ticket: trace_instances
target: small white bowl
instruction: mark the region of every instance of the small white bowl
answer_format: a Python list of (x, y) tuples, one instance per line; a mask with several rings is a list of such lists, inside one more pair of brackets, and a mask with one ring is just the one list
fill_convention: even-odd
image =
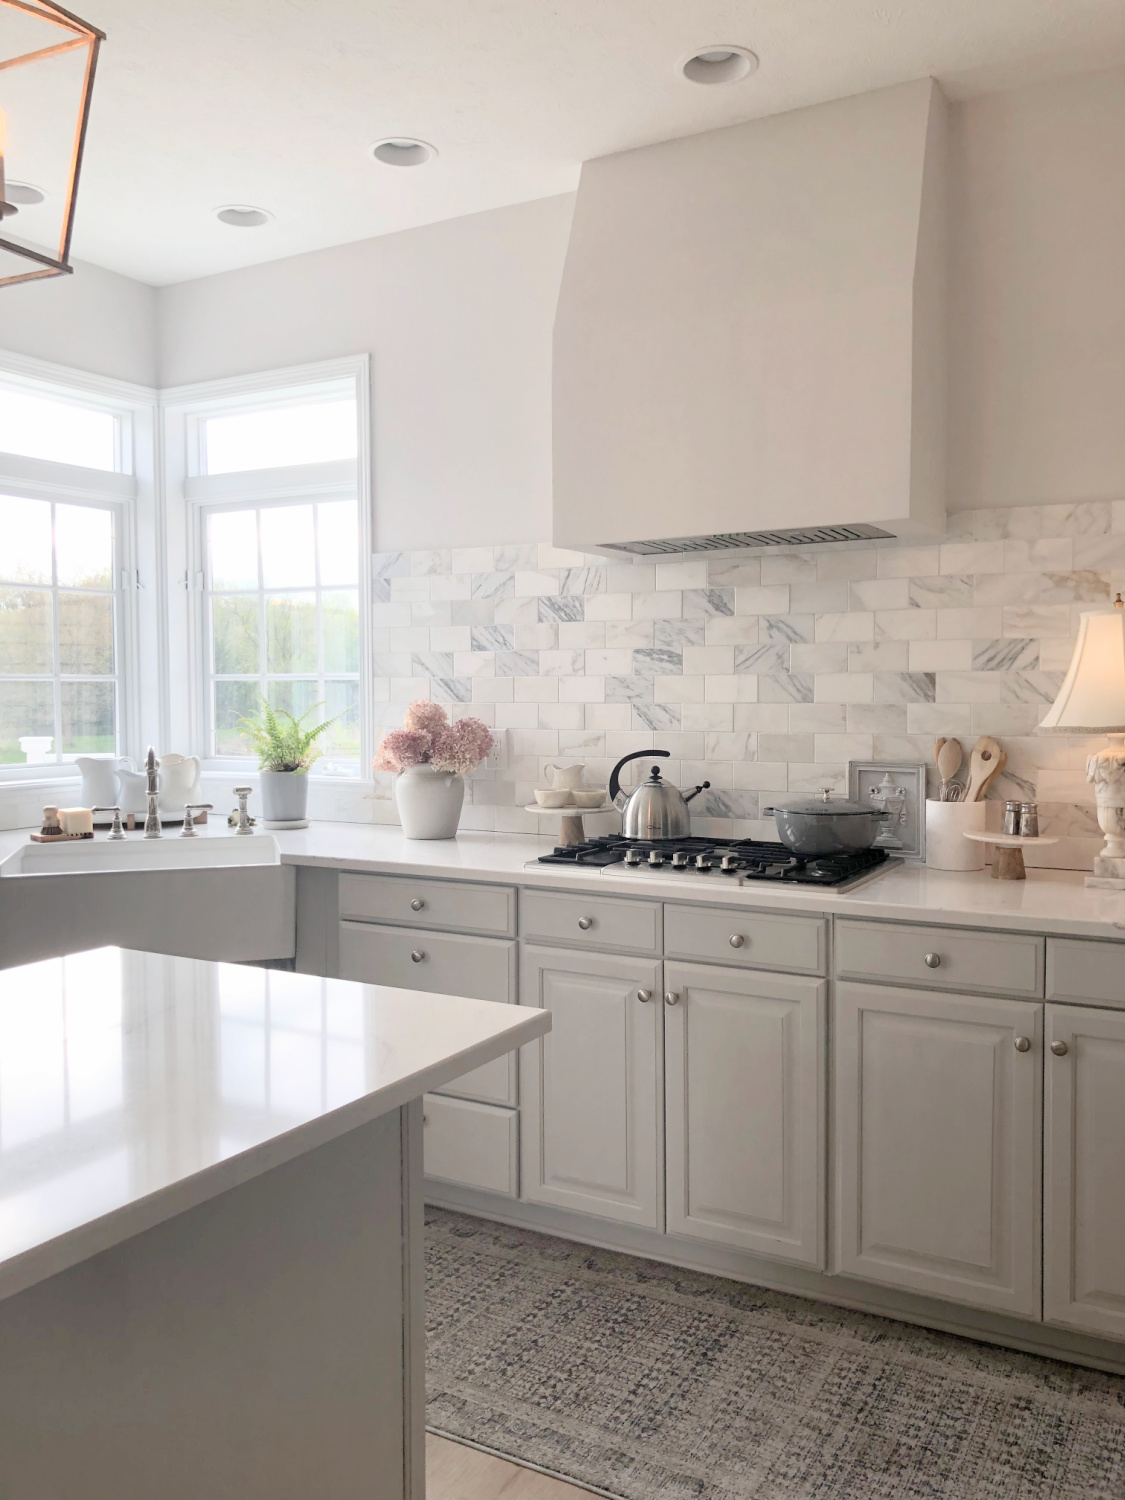
[(596, 808), (602, 806), (606, 799), (607, 793), (606, 788), (585, 788), (575, 790), (571, 793), (575, 805), (579, 808)]
[(548, 788), (536, 788), (534, 794), (536, 802), (544, 808), (555, 809), (561, 808), (569, 804), (572, 793), (567, 790)]

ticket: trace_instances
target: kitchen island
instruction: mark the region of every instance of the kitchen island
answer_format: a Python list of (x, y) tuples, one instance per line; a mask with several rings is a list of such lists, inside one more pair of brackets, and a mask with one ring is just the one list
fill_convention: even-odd
[(104, 947), (5, 971), (0, 977), (0, 1494), (28, 1500), (348, 1500), (423, 1500), (422, 1094), (545, 1034), (550, 1016), (516, 1006)]

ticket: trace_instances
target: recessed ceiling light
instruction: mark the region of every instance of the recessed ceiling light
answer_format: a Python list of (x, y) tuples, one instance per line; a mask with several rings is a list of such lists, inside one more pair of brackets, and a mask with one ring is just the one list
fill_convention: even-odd
[(216, 217), (224, 224), (242, 228), (259, 227), (271, 221), (275, 215), (261, 208), (245, 205), (229, 205), (215, 210)]
[(424, 164), (437, 156), (437, 150), (432, 145), (417, 139), (400, 137), (386, 139), (375, 144), (372, 150), (374, 157), (384, 164), (402, 167), (412, 167)]
[(32, 184), (14, 181), (9, 181), (6, 185), (5, 192), (6, 202), (21, 206), (32, 206), (44, 202), (47, 196), (45, 192)]
[(744, 47), (724, 44), (707, 48), (693, 55), (682, 64), (682, 73), (688, 80), (703, 84), (718, 84), (739, 81), (753, 74), (758, 68), (759, 60), (755, 53)]

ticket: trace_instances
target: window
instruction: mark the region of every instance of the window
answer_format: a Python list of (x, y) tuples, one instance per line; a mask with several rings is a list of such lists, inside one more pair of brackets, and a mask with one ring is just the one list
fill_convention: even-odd
[(212, 475), (351, 459), (357, 455), (356, 403), (353, 395), (346, 399), (306, 402), (206, 418), (201, 423), (201, 470)]
[(119, 687), (118, 613), (115, 586), (118, 548), (116, 508), (64, 503), (0, 494), (0, 765), (51, 765), (88, 753), (115, 753), (118, 745)]
[(112, 472), (122, 468), (120, 433), (121, 419), (111, 411), (89, 407), (21, 390), (0, 389), (0, 452)]
[(251, 750), (238, 722), (255, 711), (263, 697), (298, 717), (318, 708), (311, 722), (336, 719), (321, 741), (325, 759), (316, 766), (320, 773), (357, 777), (360, 764), (360, 723), (359, 512), (355, 500), (213, 508), (204, 510), (206, 616), (209, 652), (210, 755), (245, 756)]

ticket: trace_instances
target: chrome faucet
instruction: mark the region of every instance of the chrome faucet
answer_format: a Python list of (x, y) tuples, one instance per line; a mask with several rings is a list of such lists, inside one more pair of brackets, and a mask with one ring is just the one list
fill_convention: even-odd
[(157, 769), (159, 764), (153, 749), (150, 745), (145, 759), (147, 811), (143, 835), (145, 839), (153, 839), (162, 837), (162, 827), (158, 810), (159, 787)]

